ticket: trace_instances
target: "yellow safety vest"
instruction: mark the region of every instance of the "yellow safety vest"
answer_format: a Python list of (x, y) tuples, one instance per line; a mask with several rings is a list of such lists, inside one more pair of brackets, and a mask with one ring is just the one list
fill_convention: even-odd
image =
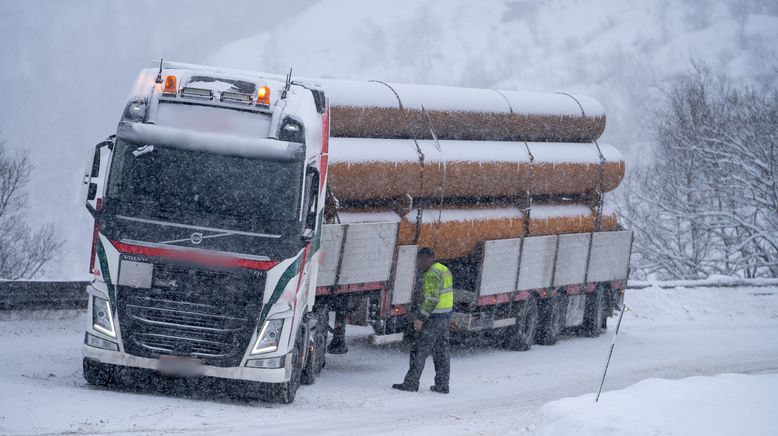
[(442, 314), (451, 313), (453, 306), (453, 277), (449, 269), (441, 263), (435, 263), (423, 274), (423, 287), (424, 301), (422, 302), (420, 312), (425, 316), (429, 316), (432, 314)]

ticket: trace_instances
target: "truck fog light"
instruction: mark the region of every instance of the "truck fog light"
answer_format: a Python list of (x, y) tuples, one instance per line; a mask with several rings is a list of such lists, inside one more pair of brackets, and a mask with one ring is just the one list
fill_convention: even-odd
[(98, 348), (114, 351), (118, 351), (119, 348), (117, 344), (113, 342), (105, 340), (96, 336), (86, 333), (85, 342), (87, 345)]
[(258, 368), (263, 368), (267, 369), (274, 368), (280, 368), (284, 367), (285, 363), (285, 356), (279, 356), (279, 357), (263, 359), (258, 359), (248, 360), (246, 364), (247, 367)]
[(114, 338), (116, 337), (112, 315), (110, 304), (107, 300), (94, 296), (93, 297), (93, 308), (92, 312), (93, 328), (97, 331)]
[(273, 352), (277, 350), (282, 333), (284, 321), (283, 319), (273, 319), (265, 321), (265, 322), (258, 336), (258, 338), (250, 354), (252, 355)]

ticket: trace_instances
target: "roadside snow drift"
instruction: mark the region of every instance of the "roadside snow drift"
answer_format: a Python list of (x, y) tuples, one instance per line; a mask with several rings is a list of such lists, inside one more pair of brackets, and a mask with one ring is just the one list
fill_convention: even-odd
[(595, 436), (612, 435), (684, 435), (726, 436), (737, 435), (760, 436), (775, 435), (778, 430), (778, 374), (753, 375), (725, 374), (712, 377), (692, 377), (679, 380), (647, 379), (621, 390), (603, 393), (598, 404), (593, 394), (551, 402), (543, 406), (536, 436), (562, 435)]

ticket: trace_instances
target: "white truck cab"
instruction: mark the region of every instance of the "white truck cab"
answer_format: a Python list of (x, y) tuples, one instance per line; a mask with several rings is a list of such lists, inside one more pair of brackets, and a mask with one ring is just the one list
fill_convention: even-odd
[(115, 135), (97, 145), (84, 174), (84, 195), (87, 208), (95, 219), (92, 266), (95, 281), (88, 286), (89, 306), (83, 353), (85, 378), (92, 384), (108, 384), (122, 368), (140, 368), (175, 375), (197, 375), (257, 382), (260, 390), (283, 402), (292, 402), (299, 383), (311, 383), (322, 367), (326, 321), (314, 311), (316, 269), (325, 193), (326, 132), (327, 109), (324, 94), (319, 88), (279, 77), (162, 62), (159, 67), (142, 70), (127, 103)]

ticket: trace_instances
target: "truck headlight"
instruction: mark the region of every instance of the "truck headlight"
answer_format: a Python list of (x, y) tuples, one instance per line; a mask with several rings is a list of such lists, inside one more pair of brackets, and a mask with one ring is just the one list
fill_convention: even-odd
[(114, 338), (116, 337), (110, 304), (107, 300), (94, 296), (93, 297), (93, 308), (92, 312), (93, 328), (97, 331)]
[(250, 354), (253, 355), (257, 354), (273, 352), (277, 350), (282, 332), (284, 321), (283, 319), (274, 319), (265, 321), (257, 340)]

